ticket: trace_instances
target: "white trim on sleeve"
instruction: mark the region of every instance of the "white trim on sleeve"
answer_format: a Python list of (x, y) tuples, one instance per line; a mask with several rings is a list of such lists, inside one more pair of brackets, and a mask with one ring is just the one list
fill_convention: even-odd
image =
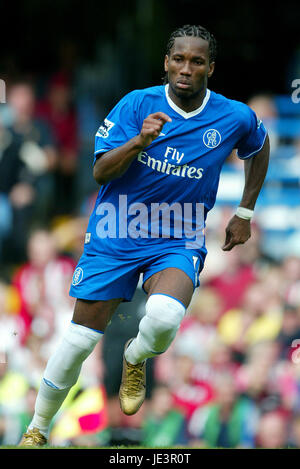
[(248, 159), (260, 151), (264, 145), (267, 134), (267, 132), (266, 132), (264, 137), (263, 142), (259, 149), (255, 150), (255, 151), (244, 157), (239, 156), (238, 150), (237, 149), (237, 154), (239, 158), (239, 159), (244, 160)]

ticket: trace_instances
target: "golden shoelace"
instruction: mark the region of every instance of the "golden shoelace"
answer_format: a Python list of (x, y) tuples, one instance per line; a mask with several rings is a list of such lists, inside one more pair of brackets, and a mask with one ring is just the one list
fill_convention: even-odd
[(143, 364), (139, 365), (141, 366), (133, 365), (129, 364), (131, 363), (127, 363), (128, 368), (127, 383), (126, 382), (127, 386), (126, 385), (127, 392), (133, 395), (140, 392), (142, 387), (144, 386), (144, 377)]
[(31, 430), (24, 434), (24, 444), (37, 445), (45, 444), (46, 442), (46, 438), (42, 435), (40, 433), (38, 429), (36, 428), (35, 428)]

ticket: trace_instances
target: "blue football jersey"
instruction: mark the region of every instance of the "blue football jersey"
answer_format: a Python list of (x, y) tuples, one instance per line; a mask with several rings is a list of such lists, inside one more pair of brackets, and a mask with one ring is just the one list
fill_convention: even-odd
[(266, 136), (266, 131), (263, 124), (246, 104), (230, 99), (207, 89), (202, 105), (192, 112), (185, 112), (172, 101), (168, 93), (168, 85), (133, 91), (120, 100), (100, 126), (95, 137), (95, 151), (94, 162), (104, 153), (122, 145), (140, 133), (144, 119), (150, 114), (160, 111), (165, 113), (173, 120), (164, 125), (160, 134), (150, 145), (140, 152), (124, 175), (107, 183), (101, 187), (88, 226), (85, 245), (85, 251), (89, 253), (109, 252), (120, 257), (128, 255), (137, 256), (144, 250), (156, 252), (158, 248), (165, 253), (180, 247), (195, 249), (205, 249), (203, 232), (207, 212), (214, 207), (222, 165), (233, 149), (237, 149), (238, 158), (249, 159), (262, 149)]

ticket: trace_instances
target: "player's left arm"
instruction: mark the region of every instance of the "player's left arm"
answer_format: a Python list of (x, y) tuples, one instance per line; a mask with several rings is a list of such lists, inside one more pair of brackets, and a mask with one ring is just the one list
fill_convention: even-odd
[[(252, 210), (253, 211), (267, 172), (269, 161), (270, 147), (268, 135), (267, 134), (263, 147), (256, 155), (251, 158), (244, 160), (245, 184), (240, 206)], [(251, 237), (251, 225), (250, 220), (247, 220), (234, 215), (229, 222), (225, 231), (226, 235), (225, 244), (221, 247), (225, 251), (230, 251), (235, 246), (239, 244), (243, 244)]]

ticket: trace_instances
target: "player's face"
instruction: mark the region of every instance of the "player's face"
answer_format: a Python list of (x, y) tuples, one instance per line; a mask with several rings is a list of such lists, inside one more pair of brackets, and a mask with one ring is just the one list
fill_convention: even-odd
[(191, 99), (201, 93), (207, 86), (207, 80), (212, 74), (214, 70), (214, 63), (209, 61), (209, 46), (208, 41), (197, 37), (181, 37), (175, 39), (174, 45), (170, 51), (170, 55), (165, 57), (165, 70), (168, 75), (169, 85), (174, 94), (179, 98)]

